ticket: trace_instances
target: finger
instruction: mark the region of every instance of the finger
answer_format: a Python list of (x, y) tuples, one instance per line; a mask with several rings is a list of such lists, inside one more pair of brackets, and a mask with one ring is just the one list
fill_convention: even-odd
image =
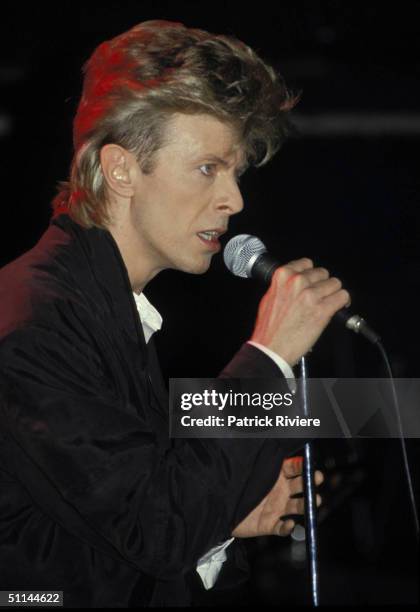
[(313, 268), (314, 265), (311, 259), (307, 258), (300, 258), (302, 259), (294, 260), (286, 264), (286, 267), (290, 268), (293, 271), (297, 273), (301, 273), (305, 271), (306, 270)]
[(302, 474), (303, 458), (302, 456), (298, 456), (294, 457), (288, 458), (283, 461), (282, 468), (283, 473), (286, 478), (294, 478)]
[(342, 288), (342, 284), (340, 280), (335, 277), (331, 277), (320, 281), (315, 283), (311, 286), (311, 290), (316, 294), (318, 298), (322, 299), (337, 292)]
[(342, 289), (324, 298), (323, 299), (323, 304), (328, 314), (328, 316), (332, 317), (334, 313), (350, 304), (351, 300), (349, 293), (346, 290)]
[[(305, 502), (304, 498), (300, 497), (301, 498), (290, 498), (286, 505), (285, 512), (283, 516), (294, 515), (303, 515), (305, 508)], [(318, 493), (316, 496), (316, 506), (319, 507), (322, 503), (322, 498)]]
[(324, 280), (328, 279), (330, 275), (328, 270), (324, 268), (318, 267), (316, 268), (308, 269), (302, 273), (306, 280), (313, 284), (317, 283)]
[(282, 536), (288, 536), (292, 532), (295, 525), (294, 521), (290, 519), (289, 519), (285, 521), (280, 520), (277, 527), (277, 535)]
[(304, 500), (301, 496), (301, 498), (290, 498), (287, 503), (286, 505), (285, 512), (283, 516), (292, 515), (303, 515), (304, 513)]
[[(304, 487), (303, 480), (302, 476), (294, 478), (288, 479), (287, 478), (287, 482), (289, 490), (289, 495), (292, 496), (298, 495), (303, 493)], [(314, 475), (314, 481), (316, 486), (321, 485), (324, 481), (324, 476), (321, 471), (317, 470)]]
[(303, 481), (302, 476), (291, 479), (287, 479), (287, 485), (289, 489), (289, 496), (301, 495), (303, 492)]

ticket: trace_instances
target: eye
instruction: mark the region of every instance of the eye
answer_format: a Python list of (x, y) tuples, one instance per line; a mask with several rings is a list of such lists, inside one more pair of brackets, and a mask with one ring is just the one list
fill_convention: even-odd
[[(207, 163), (209, 164), (204, 164), (199, 167), (200, 170), (203, 175), (209, 178), (210, 178), (214, 177), (215, 173), (215, 169), (217, 166), (217, 164)], [(239, 185), (241, 181), (241, 177), (245, 172), (245, 170), (239, 170), (235, 175), (235, 180), (238, 185)]]
[(211, 169), (216, 167), (216, 165), (214, 164), (204, 164), (200, 166), (200, 172), (201, 170), (203, 175), (209, 177), (213, 176), (213, 172), (209, 173), (205, 171), (203, 173), (202, 168), (209, 168)]

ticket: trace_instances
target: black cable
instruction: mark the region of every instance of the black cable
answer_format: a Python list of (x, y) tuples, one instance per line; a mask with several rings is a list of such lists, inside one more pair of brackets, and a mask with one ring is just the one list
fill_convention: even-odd
[(410, 500), (415, 527), (417, 540), (419, 540), (419, 520), (415, 500), (413, 484), (407, 454), (406, 446), (402, 427), (399, 404), (394, 382), (393, 372), (386, 352), (380, 341), (374, 343), (377, 345), (385, 362), (388, 371), (392, 392), (399, 432), (399, 437), (401, 445), (405, 471), (409, 493)]

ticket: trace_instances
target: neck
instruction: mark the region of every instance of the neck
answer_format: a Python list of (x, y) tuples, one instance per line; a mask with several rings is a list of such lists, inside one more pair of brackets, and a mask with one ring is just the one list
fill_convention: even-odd
[(136, 236), (133, 236), (123, 228), (114, 225), (109, 227), (108, 230), (110, 232), (118, 247), (127, 270), (132, 290), (139, 295), (142, 292), (149, 281), (153, 279), (162, 269), (153, 264), (143, 245), (139, 241)]

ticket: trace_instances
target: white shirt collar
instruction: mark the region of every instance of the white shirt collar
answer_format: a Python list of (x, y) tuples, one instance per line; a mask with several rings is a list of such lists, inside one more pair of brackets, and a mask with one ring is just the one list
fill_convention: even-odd
[(142, 324), (146, 342), (146, 344), (154, 332), (161, 329), (163, 320), (160, 314), (155, 307), (151, 304), (143, 293), (138, 294), (133, 291), (133, 294), (139, 315)]

